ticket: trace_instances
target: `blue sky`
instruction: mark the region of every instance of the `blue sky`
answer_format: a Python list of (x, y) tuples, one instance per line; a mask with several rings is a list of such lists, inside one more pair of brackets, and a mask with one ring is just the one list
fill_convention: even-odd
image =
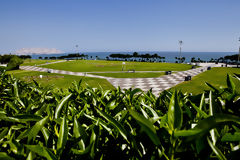
[(60, 52), (67, 52), (76, 50), (75, 45), (79, 45), (78, 50), (85, 52), (88, 51), (178, 51), (178, 40), (183, 40), (183, 51), (238, 51), (240, 31), (240, 14), (239, 10), (240, 0), (37, 0), (0, 0), (0, 53), (6, 53), (20, 51), (24, 48), (33, 50), (50, 49)]

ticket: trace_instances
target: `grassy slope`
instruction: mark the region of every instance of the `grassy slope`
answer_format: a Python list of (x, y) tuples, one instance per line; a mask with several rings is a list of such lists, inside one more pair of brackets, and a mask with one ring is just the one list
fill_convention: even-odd
[(165, 75), (165, 72), (160, 72), (144, 73), (145, 72), (139, 73), (129, 73), (123, 72), (125, 73), (94, 73), (94, 75), (106, 76), (107, 77), (122, 78), (147, 78), (151, 77), (151, 78), (155, 77), (159, 77), (160, 76)]
[(46, 60), (32, 59), (27, 59), (23, 61), (25, 62), (24, 63), (20, 65), (25, 66), (32, 66), (41, 64), (45, 64), (47, 62), (55, 62), (60, 60)]
[[(73, 60), (75, 61), (70, 61), (61, 63), (51, 64), (43, 66), (42, 67), (50, 68), (55, 69), (72, 71), (77, 72), (87, 72), (106, 71), (121, 71), (122, 69), (122, 61), (108, 61), (96, 60), (98, 61), (92, 60)], [(124, 62), (126, 63), (124, 69), (126, 71), (132, 69), (136, 70), (137, 71), (165, 71), (169, 70), (174, 71), (187, 70), (191, 68), (191, 65), (184, 64), (168, 63), (157, 63), (139, 62)]]
[[(176, 89), (181, 90), (184, 92), (192, 93), (195, 94), (199, 94), (203, 92), (205, 90), (209, 90), (210, 88), (204, 83), (207, 82), (211, 84), (216, 87), (222, 87), (220, 86), (226, 87), (226, 80), (227, 74), (233, 75), (233, 73), (237, 73), (240, 74), (240, 68), (212, 68), (214, 69), (205, 72), (194, 77), (193, 77), (192, 81), (190, 81), (184, 82), (172, 88), (172, 89)], [(240, 93), (240, 82), (233, 78), (234, 83), (235, 81), (237, 92)]]
[[(85, 86), (86, 86), (86, 82), (89, 86), (94, 87), (99, 87), (100, 84), (103, 89), (114, 89), (114, 88), (108, 81), (104, 79), (92, 78), (87, 77), (83, 77), (68, 75), (57, 74), (51, 73), (42, 72), (28, 71), (20, 70), (16, 70), (14, 71), (10, 71), (6, 72), (9, 74), (13, 74), (16, 77), (21, 79), (25, 81), (31, 82), (33, 78), (35, 80), (44, 86), (48, 86), (48, 85), (56, 87), (65, 89), (72, 85), (73, 80), (78, 82), (82, 77), (83, 79), (82, 85)], [(41, 78), (40, 80), (39, 75), (43, 75), (44, 76), (42, 80)]]

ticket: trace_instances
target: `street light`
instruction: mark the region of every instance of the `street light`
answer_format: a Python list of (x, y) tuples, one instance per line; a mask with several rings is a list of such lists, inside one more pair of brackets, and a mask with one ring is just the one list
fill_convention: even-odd
[(78, 45), (74, 46), (76, 47), (76, 54), (78, 51)]
[[(238, 68), (240, 56), (240, 45), (239, 48), (239, 52), (237, 64), (237, 68)], [(240, 42), (240, 36), (238, 41)]]
[[(78, 45), (74, 46), (76, 47), (76, 56), (78, 53)], [(77, 59), (78, 61), (78, 56)]]
[(179, 54), (179, 58), (180, 62), (182, 61), (181, 58), (181, 47), (183, 43), (183, 41), (181, 40), (179, 40), (180, 50)]

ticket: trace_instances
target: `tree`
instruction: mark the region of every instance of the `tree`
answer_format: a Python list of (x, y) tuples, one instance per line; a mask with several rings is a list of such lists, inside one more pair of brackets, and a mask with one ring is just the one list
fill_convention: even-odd
[(191, 62), (196, 62), (195, 57), (192, 57), (191, 60)]
[(24, 59), (28, 59), (29, 57), (29, 59), (33, 58), (29, 55), (20, 55), (19, 58)]
[(19, 69), (19, 65), (23, 63), (23, 60), (17, 56), (13, 56), (10, 60), (8, 64), (7, 65), (7, 70), (10, 70)]
[(139, 56), (138, 52), (134, 52), (133, 55), (134, 58), (138, 58)]
[(40, 59), (42, 59), (41, 55), (39, 58)]

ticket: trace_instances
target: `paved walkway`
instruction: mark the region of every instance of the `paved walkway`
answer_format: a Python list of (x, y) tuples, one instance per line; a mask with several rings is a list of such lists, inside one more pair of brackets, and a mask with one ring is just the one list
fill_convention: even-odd
[(190, 76), (192, 77), (207, 70), (207, 67), (201, 67), (199, 68), (193, 69), (185, 71), (180, 71), (176, 73), (170, 75), (166, 75), (155, 78), (108, 78), (108, 81), (115, 87), (116, 87), (120, 86), (122, 89), (126, 88), (139, 88), (143, 90), (143, 91), (147, 91), (152, 88), (153, 93), (156, 95), (160, 92), (164, 90), (168, 89), (184, 81), (186, 76)]
[[(46, 72), (51, 71), (51, 73), (66, 74), (70, 75), (81, 76), (97, 78), (102, 78), (108, 80), (113, 86), (117, 88), (119, 85), (122, 89), (135, 88), (139, 88), (143, 90), (143, 91), (147, 91), (152, 88), (153, 93), (156, 95), (160, 92), (164, 90), (168, 89), (184, 81), (186, 76), (190, 76), (193, 77), (198, 74), (203, 72), (206, 71), (208, 66), (200, 67), (195, 69), (191, 69), (186, 71), (180, 71), (176, 73), (170, 75), (166, 75), (155, 78), (115, 78), (100, 76), (82, 72), (75, 72), (60, 70), (51, 69), (33, 66), (20, 66), (20, 69), (27, 70)], [(214, 67), (214, 64), (210, 66)], [(93, 72), (96, 73), (98, 72)]]
[(66, 62), (68, 60), (61, 60), (59, 61), (51, 62), (47, 62), (43, 64), (36, 65), (36, 66), (40, 66), (52, 64), (57, 63)]
[(70, 75), (81, 76), (89, 77), (100, 78), (107, 79), (108, 77), (101, 76), (88, 74), (84, 72), (73, 72), (69, 71), (59, 70), (52, 69), (39, 67), (33, 66), (20, 66), (20, 69), (25, 70), (37, 71), (42, 72), (48, 72), (50, 71), (51, 73), (64, 74)]

